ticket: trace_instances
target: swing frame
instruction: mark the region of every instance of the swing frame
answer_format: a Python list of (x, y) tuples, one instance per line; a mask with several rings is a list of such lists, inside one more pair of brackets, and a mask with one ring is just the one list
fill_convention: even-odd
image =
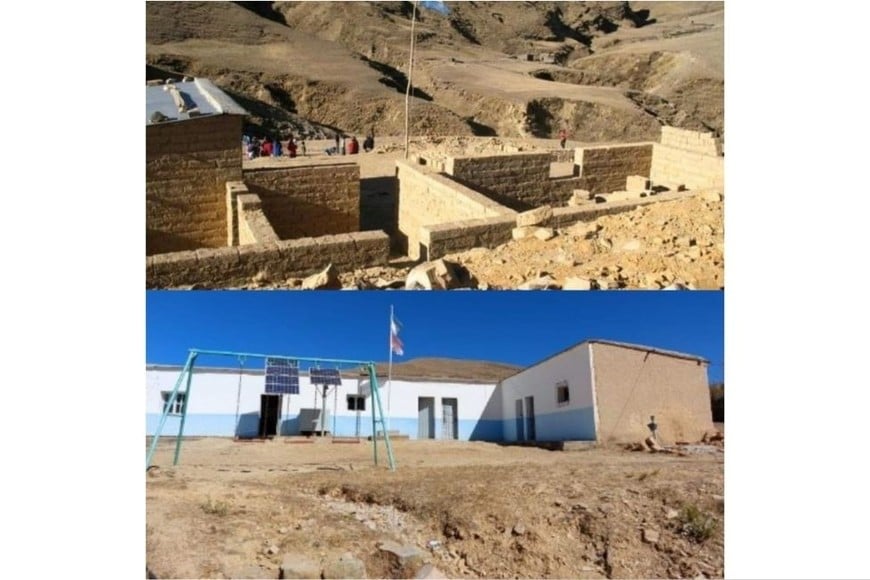
[(360, 367), (368, 374), (373, 401), (372, 408), (372, 436), (374, 465), (379, 465), (378, 450), (378, 425), (380, 425), (387, 456), (387, 465), (391, 472), (396, 470), (396, 464), (388, 431), (385, 423), (380, 396), (375, 362), (368, 361), (333, 359), (225, 351), (189, 349), (188, 357), (184, 366), (165, 405), (158, 425), (146, 455), (146, 470), (150, 469), (164, 425), (184, 383), (185, 385), (180, 424), (176, 439), (173, 465), (179, 465), (184, 430), (190, 397), (193, 374), (197, 356), (203, 355), (234, 357), (240, 360), (276, 358), (307, 362), (317, 365), (323, 363), (341, 365), (352, 365)]

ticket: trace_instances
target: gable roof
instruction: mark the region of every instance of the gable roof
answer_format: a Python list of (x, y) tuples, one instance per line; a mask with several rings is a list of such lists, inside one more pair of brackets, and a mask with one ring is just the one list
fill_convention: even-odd
[[(245, 115), (249, 114), (228, 95), (207, 79), (197, 78), (190, 80), (186, 76), (184, 81), (146, 85), (146, 125), (184, 121), (205, 116), (228, 114), (235, 115)], [(155, 122), (156, 117), (163, 120)]]

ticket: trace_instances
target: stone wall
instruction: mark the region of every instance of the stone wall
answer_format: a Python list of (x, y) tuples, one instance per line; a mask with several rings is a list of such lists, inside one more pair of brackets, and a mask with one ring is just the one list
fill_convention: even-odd
[(639, 442), (649, 436), (648, 424), (651, 416), (655, 416), (660, 440), (664, 444), (672, 444), (677, 441), (699, 441), (706, 431), (713, 431), (713, 426), (706, 363), (633, 349), (593, 342), (593, 366), (596, 402), (599, 419), (598, 437), (601, 442)]
[[(423, 258), (431, 260), (437, 259), (449, 254), (463, 251), (478, 247), (494, 248), (512, 239), (512, 231), (516, 226), (516, 214), (490, 218), (449, 222), (421, 227), (420, 243), (424, 253)], [(553, 216), (541, 225), (556, 228), (566, 227), (578, 222), (590, 222), (603, 216), (629, 211), (639, 206), (676, 200), (692, 196), (693, 192), (670, 192), (648, 197), (603, 203), (593, 203), (582, 206), (553, 208)]]
[(713, 156), (658, 144), (654, 146), (652, 167), (650, 177), (653, 186), (662, 185), (672, 188), (678, 185), (684, 185), (689, 189), (710, 189), (724, 191), (724, 157)]
[(397, 175), (399, 195), (398, 206), (398, 229), (402, 236), (406, 237), (408, 255), (415, 260), (426, 254), (425, 247), (421, 253), (421, 227), (443, 223), (508, 215), (513, 216), (515, 212), (460, 184), (443, 175), (435, 173), (423, 167), (399, 161), (397, 165)]
[(570, 156), (561, 152), (541, 152), (486, 156), (480, 157), (446, 157), (444, 171), (457, 181), (472, 188), (499, 203), (517, 211), (524, 211), (542, 205), (560, 205), (566, 203), (573, 190), (584, 187), (582, 180), (572, 177), (550, 179), (550, 163), (564, 163)]
[(239, 229), (239, 245), (245, 245), (280, 241), (278, 237), (271, 226), (262, 209), (261, 199), (256, 195), (248, 193), (237, 196), (237, 210)]
[(242, 179), (241, 135), (242, 117), (234, 115), (215, 115), (178, 122), (146, 126), (146, 253), (150, 255), (167, 252), (225, 246), (227, 239), (227, 211), (225, 195), (225, 182)]
[(720, 156), (721, 152), (714, 137), (711, 133), (705, 133), (665, 126), (662, 128), (660, 144), (667, 147), (671, 147), (703, 155), (712, 156)]
[(627, 177), (632, 175), (649, 176), (651, 170), (653, 154), (653, 144), (649, 143), (639, 144), (578, 148), (575, 152), (575, 163), (580, 166), (580, 176), (583, 182), (578, 188), (588, 190), (593, 193), (604, 193), (624, 190)]
[(279, 238), (288, 239), (354, 232), (359, 231), (360, 217), (360, 179), (359, 166), (353, 162), (343, 164), (245, 170), (243, 176), (244, 181), (249, 190), (260, 197), (263, 210)]
[(146, 260), (146, 288), (164, 288), (194, 286), (204, 288), (224, 288), (239, 287), (249, 283), (255, 276), (262, 275), (271, 280), (282, 281), (292, 277), (300, 278), (317, 272), (331, 263), (341, 272), (371, 266), (383, 266), (388, 263), (390, 239), (385, 233), (377, 231), (330, 235), (315, 238), (306, 238), (215, 249), (202, 249), (149, 256)]

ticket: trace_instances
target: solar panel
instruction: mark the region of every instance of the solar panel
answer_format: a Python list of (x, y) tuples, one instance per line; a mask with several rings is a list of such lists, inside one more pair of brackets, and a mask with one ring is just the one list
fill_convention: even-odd
[(266, 358), (265, 393), (293, 394), (299, 394), (299, 371), (296, 362), (286, 359)]
[(341, 385), (342, 383), (339, 369), (325, 369), (311, 368), (309, 371), (309, 378), (311, 383), (317, 385)]

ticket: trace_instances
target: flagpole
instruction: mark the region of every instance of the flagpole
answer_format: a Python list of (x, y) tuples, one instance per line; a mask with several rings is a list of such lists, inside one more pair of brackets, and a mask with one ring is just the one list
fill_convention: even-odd
[(394, 322), (393, 305), (391, 305), (390, 310), (389, 339), (388, 343), (389, 347), (389, 360), (387, 390), (387, 413), (386, 427), (389, 432), (390, 418), (390, 406), (391, 384), (391, 378), (393, 358), (393, 326)]

